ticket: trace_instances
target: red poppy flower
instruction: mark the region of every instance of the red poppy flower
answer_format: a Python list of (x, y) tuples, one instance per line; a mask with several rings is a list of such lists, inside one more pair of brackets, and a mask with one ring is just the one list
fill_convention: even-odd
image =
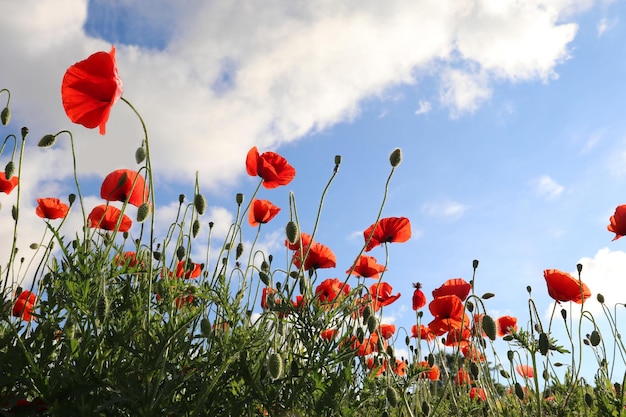
[(421, 283), (415, 283), (413, 285), (415, 289), (412, 299), (412, 307), (415, 312), (425, 306), (427, 302), (425, 294), (421, 291)]
[(454, 382), (458, 385), (472, 384), (473, 382), (470, 375), (464, 368), (460, 368), (457, 373), (454, 379)]
[(92, 210), (88, 216), (88, 227), (101, 229), (110, 231), (114, 231), (120, 217), (121, 215), (122, 217), (118, 231), (123, 232), (129, 231), (132, 225), (132, 220), (126, 215), (121, 213), (121, 211), (115, 207), (104, 205), (98, 205)]
[(440, 371), (439, 367), (434, 363), (431, 367), (427, 361), (422, 361), (417, 365), (420, 370), (418, 374), (420, 378), (427, 378), (432, 381), (436, 381), (440, 379)]
[(318, 299), (322, 303), (326, 303), (334, 301), (342, 295), (347, 295), (350, 291), (350, 286), (341, 281), (337, 278), (330, 278), (325, 280), (316, 287), (315, 294)]
[(449, 330), (446, 336), (444, 344), (447, 346), (460, 346), (461, 348), (465, 347), (468, 343), (471, 337), (471, 333), (469, 329), (464, 327), (462, 330), (457, 328), (453, 328)]
[(270, 202), (271, 201), (265, 200), (255, 199), (252, 203), (249, 212), (248, 218), (249, 224), (253, 227), (257, 226), (257, 225), (266, 223), (273, 219), (278, 213), (281, 209)]
[(15, 317), (21, 317), (24, 321), (29, 321), (33, 318), (32, 315), (34, 309), (34, 305), (36, 301), (36, 296), (29, 291), (24, 290), (20, 294), (17, 299), (12, 309), (12, 315)]
[(367, 359), (367, 366), (373, 375), (373, 376), (378, 377), (382, 375), (386, 370), (386, 361), (384, 360), (381, 361), (376, 359), (372, 357), (371, 357)]
[(261, 302), (261, 307), (265, 310), (278, 303), (279, 300), (276, 300), (275, 296), (277, 292), (276, 289), (268, 287), (264, 287), (262, 291)]
[(381, 283), (373, 284), (370, 288), (370, 294), (372, 298), (374, 307), (377, 312), (380, 307), (389, 305), (396, 301), (401, 295), (400, 292), (392, 296), (392, 287), (389, 283), (385, 282), (379, 282)]
[(394, 367), (393, 368), (394, 373), (399, 376), (402, 377), (406, 376), (407, 370), (406, 371), (406, 366), (407, 366), (405, 361), (398, 359), (396, 359), (396, 363)]
[(483, 388), (477, 387), (472, 387), (469, 393), (470, 398), (473, 400), (482, 401), (486, 401), (486, 394)]
[(616, 235), (613, 240), (616, 240), (626, 235), (626, 205), (621, 205), (616, 208), (615, 213), (610, 219), (610, 223), (607, 227), (608, 231), (615, 233)]
[(525, 378), (533, 378), (534, 376), (534, 368), (528, 365), (519, 365), (517, 366), (516, 367), (516, 372), (521, 376)]
[(321, 330), (320, 337), (324, 340), (329, 341), (334, 339), (338, 331), (337, 329), (326, 329), (322, 331)]
[(112, 105), (122, 96), (123, 86), (118, 74), (115, 56), (115, 47), (112, 47), (110, 53), (98, 52), (93, 54), (85, 60), (76, 63), (67, 70), (63, 78), (61, 91), (63, 106), (67, 115), (73, 123), (80, 124), (90, 129), (98, 127), (101, 135), (105, 135), (105, 129)]
[(292, 304), (295, 309), (300, 309), (304, 307), (306, 303), (306, 302), (305, 298), (301, 295), (297, 295), (295, 301), (292, 301)]
[(379, 220), (378, 224), (374, 224), (364, 231), (364, 238), (367, 244), (365, 250), (367, 252), (379, 245), (386, 242), (405, 242), (411, 238), (411, 227), (409, 219), (404, 217), (391, 217), (389, 218), (384, 218)]
[(396, 326), (392, 324), (380, 324), (379, 329), (381, 336), (385, 339), (389, 339), (392, 337), (396, 330)]
[(571, 276), (570, 274), (554, 269), (544, 270), (544, 277), (546, 281), (549, 295), (555, 300), (561, 302), (565, 302), (572, 301), (579, 304), (583, 303), (585, 299), (590, 297), (591, 293), (589, 289), (585, 284)]
[(497, 334), (501, 337), (512, 332), (510, 330), (517, 331), (518, 328), (517, 323), (517, 318), (508, 315), (500, 317), (496, 320), (497, 328)]
[(178, 262), (176, 270), (176, 278), (185, 278), (190, 279), (196, 278), (200, 276), (202, 272), (202, 265), (194, 263), (189, 260), (185, 261), (186, 260), (182, 260)]
[[(358, 344), (358, 340), (356, 341), (357, 345), (356, 349), (357, 351), (357, 355), (362, 356), (366, 356), (378, 351), (378, 345), (379, 337), (377, 333), (372, 333), (369, 338), (365, 338), (362, 343)], [(383, 342), (383, 348), (386, 349), (388, 345), (387, 341), (385, 339)]]
[(440, 288), (434, 289), (432, 293), (434, 298), (450, 295), (457, 295), (463, 302), (467, 297), (471, 289), (471, 285), (462, 278), (455, 278), (447, 280)]
[(299, 250), (301, 246), (306, 247), (310, 245), (312, 241), (312, 238), (310, 234), (306, 233), (300, 233), (300, 239), (296, 241), (296, 242), (292, 244), (286, 239), (285, 242), (285, 246), (289, 248), (287, 249), (294, 250)]
[(6, 194), (10, 194), (14, 188), (18, 185), (18, 177), (14, 175), (8, 180), (6, 179), (6, 175), (4, 171), (0, 172), (0, 192), (2, 192)]
[(461, 351), (466, 359), (468, 359), (474, 362), (485, 362), (486, 358), (483, 352), (473, 344), (468, 342), (463, 346), (461, 347)]
[(429, 328), (435, 335), (440, 336), (448, 332), (452, 329), (458, 329), (469, 326), (469, 319), (467, 315), (464, 315), (464, 306), (462, 301), (457, 295), (447, 295), (432, 300), (429, 305), (429, 310), (435, 319), (428, 324)]
[(308, 246), (302, 248), (302, 250), (297, 250), (293, 256), (293, 262), (296, 268), (300, 269), (302, 265), (302, 256), (306, 256), (303, 269), (306, 270), (324, 268), (332, 268), (336, 266), (336, 257), (332, 250), (326, 246), (316, 242), (314, 242)]
[(117, 254), (114, 259), (115, 265), (120, 266), (127, 266), (133, 268), (144, 263), (138, 259), (136, 252), (132, 251), (126, 251), (121, 254)]
[(183, 308), (183, 306), (188, 305), (193, 303), (194, 297), (192, 294), (188, 294), (188, 295), (174, 298), (174, 302), (175, 306), (179, 309)]
[(36, 213), (39, 217), (49, 219), (55, 219), (64, 218), (67, 214), (69, 210), (68, 205), (64, 204), (57, 198), (37, 198), (38, 205), (36, 208)]
[(411, 328), (412, 337), (422, 339), (420, 340), (425, 340), (429, 342), (434, 340), (435, 336), (430, 330), (429, 327), (422, 324), (420, 324), (419, 329), (417, 325), (413, 325)]
[(376, 259), (374, 257), (365, 255), (361, 255), (355, 263), (354, 267), (347, 270), (346, 272), (347, 274), (351, 273), (352, 275), (359, 276), (366, 278), (373, 278), (377, 279), (380, 277), (380, 273), (386, 270), (384, 266), (377, 263)]
[(252, 147), (247, 155), (246, 162), (246, 167), (247, 173), (251, 176), (260, 176), (263, 180), (263, 185), (266, 189), (270, 189), (289, 184), (295, 176), (295, 169), (281, 156), (273, 152), (267, 152), (259, 154), (257, 147)]
[(108, 201), (117, 201), (126, 202), (137, 207), (148, 201), (148, 196), (149, 192), (144, 179), (140, 174), (135, 171), (127, 169), (119, 169), (108, 174), (103, 181), (100, 192), (100, 197)]

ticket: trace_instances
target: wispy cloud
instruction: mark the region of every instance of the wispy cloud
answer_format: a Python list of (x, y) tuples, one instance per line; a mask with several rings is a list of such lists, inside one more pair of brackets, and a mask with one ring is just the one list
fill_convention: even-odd
[(564, 187), (558, 183), (548, 175), (543, 175), (533, 181), (536, 194), (540, 196), (545, 197), (550, 199), (557, 198), (564, 191)]
[(417, 115), (425, 114), (430, 112), (432, 108), (432, 104), (428, 101), (424, 100), (420, 100), (418, 104), (418, 108), (415, 112), (416, 116)]
[(446, 201), (444, 202), (433, 202), (427, 203), (422, 206), (422, 212), (430, 216), (440, 217), (452, 220), (456, 220), (463, 216), (468, 207), (456, 201)]
[(618, 23), (618, 19), (616, 18), (609, 19), (605, 18), (602, 18), (598, 23), (596, 28), (597, 30), (597, 36), (600, 37), (604, 35), (607, 32), (613, 29)]

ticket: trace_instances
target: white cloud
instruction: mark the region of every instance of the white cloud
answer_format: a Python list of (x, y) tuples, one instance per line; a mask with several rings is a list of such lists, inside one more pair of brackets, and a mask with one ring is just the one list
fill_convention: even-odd
[(478, 109), (479, 105), (491, 97), (492, 91), (488, 84), (488, 77), (483, 73), (472, 73), (455, 69), (449, 69), (442, 74), (442, 88), (440, 94), (440, 101), (450, 109), (452, 118), (456, 118), (465, 113), (471, 113)]
[(432, 104), (428, 101), (424, 100), (420, 100), (418, 104), (418, 108), (415, 112), (416, 115), (419, 115), (429, 113), (432, 109)]
[(447, 201), (445, 202), (432, 202), (424, 204), (422, 208), (422, 212), (426, 213), (427, 215), (446, 218), (448, 219), (455, 220), (459, 219), (464, 214), (468, 207), (460, 203), (452, 201)]
[(564, 187), (558, 183), (548, 175), (544, 175), (533, 181), (534, 183), (535, 191), (537, 195), (551, 199), (558, 197), (563, 191)]
[(597, 27), (597, 36), (600, 37), (604, 35), (607, 32), (613, 29), (618, 23), (618, 19), (616, 18), (611, 19), (603, 18), (598, 22)]

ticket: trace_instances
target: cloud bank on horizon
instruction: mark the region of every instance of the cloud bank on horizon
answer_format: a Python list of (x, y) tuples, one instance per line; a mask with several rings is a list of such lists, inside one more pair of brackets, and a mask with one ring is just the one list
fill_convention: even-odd
[[(176, 3), (135, 1), (81, 0), (46, 1), (32, 0), (22, 2), (2, 1), (3, 13), (0, 17), (0, 36), (5, 39), (0, 77), (14, 93), (14, 116), (30, 127), (34, 135), (43, 135), (52, 130), (71, 129), (78, 138), (77, 144), (81, 173), (103, 175), (126, 161), (130, 166), (134, 150), (139, 144), (140, 128), (130, 112), (120, 104), (113, 108), (106, 137), (69, 123), (60, 104), (59, 84), (66, 67), (98, 50), (109, 50), (111, 41), (97, 38), (107, 33), (115, 16), (124, 15), (145, 32), (130, 32), (116, 40), (118, 65), (125, 87), (124, 96), (140, 110), (150, 130), (153, 158), (161, 184), (191, 180), (197, 170), (202, 178), (212, 178), (202, 187), (215, 189), (221, 184), (234, 182), (243, 171), (242, 156), (252, 145), (272, 149), (358, 116), (360, 103), (369, 98), (384, 100), (388, 91), (396, 86), (419, 85), (420, 80), (431, 76), (439, 86), (438, 96), (429, 97), (428, 106), (417, 113), (429, 111), (432, 105), (447, 109), (453, 118), (478, 109), (500, 82), (547, 81), (558, 76), (558, 65), (571, 56), (568, 46), (578, 31), (572, 16), (593, 6), (590, 0), (531, 1), (391, 1), (382, 6), (379, 2), (319, 1), (286, 2), (271, 0), (257, 5), (242, 1), (222, 2), (185, 1)], [(67, 179), (68, 170), (60, 170), (57, 175)], [(57, 154), (47, 153), (46, 158), (56, 161)], [(41, 181), (58, 180), (53, 176)]]

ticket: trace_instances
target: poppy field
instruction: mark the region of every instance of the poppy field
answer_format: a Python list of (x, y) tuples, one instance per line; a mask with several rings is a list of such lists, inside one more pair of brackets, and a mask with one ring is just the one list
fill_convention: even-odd
[[(385, 203), (395, 170), (401, 169), (402, 151), (396, 148), (388, 157), (389, 171), (377, 216), (362, 231), (362, 248), (346, 266), (337, 260), (332, 243), (317, 241), (324, 198), (340, 168), (341, 156), (336, 156), (311, 230), (301, 230), (295, 198), (290, 194), (288, 207), (279, 207), (269, 199), (297, 176), (297, 169), (278, 153), (254, 147), (241, 157), (242, 169), (259, 181), (253, 195), (233, 194), (234, 219), (224, 239), (213, 239), (214, 222), (207, 218), (207, 201), (196, 181), (193, 196), (180, 195), (175, 221), (163, 227), (159, 219), (150, 153), (149, 126), (145, 125), (140, 112), (124, 97), (114, 49), (98, 52), (70, 66), (61, 81), (61, 104), (71, 122), (104, 135), (112, 106), (127, 106), (144, 131), (134, 156), (138, 166), (115, 170), (101, 180), (99, 205), (90, 206), (85, 200), (74, 163), (75, 192), (67, 196), (39, 196), (35, 213), (47, 227), (41, 242), (31, 244), (34, 262), (24, 258), (16, 243), (20, 227), (20, 188), (23, 166), (28, 164), (29, 129), (11, 125), (10, 90), (0, 90), (3, 171), (0, 175), (0, 196), (17, 196), (11, 209), (13, 247), (1, 256), (0, 353), (0, 416), (607, 416), (626, 416), (625, 374), (614, 371), (626, 365), (626, 351), (614, 308), (586, 286), (582, 265), (578, 265), (578, 277), (556, 269), (544, 269), (545, 288), (527, 288), (528, 310), (516, 316), (492, 314), (489, 304), (495, 294), (475, 292), (480, 262), (468, 260), (470, 277), (443, 279), (438, 287), (428, 288), (415, 282), (413, 294), (400, 295), (385, 277), (395, 247), (412, 238), (410, 218), (385, 216)], [(264, 228), (281, 210), (288, 211), (290, 220), (284, 227), (282, 253), (266, 253), (257, 247)], [(385, 321), (385, 310), (400, 303), (409, 303), (416, 319), (409, 329)], [(79, 133), (64, 130), (37, 138), (39, 148), (53, 148), (58, 141), (70, 141), (74, 162), (80, 157), (73, 151)], [(626, 204), (616, 208), (607, 228), (618, 239), (626, 234)], [(599, 302), (611, 331), (604, 333), (584, 306)], [(580, 354), (597, 358), (594, 380), (582, 378)], [(548, 319), (532, 296), (545, 291), (556, 303)], [(70, 213), (81, 218), (79, 229), (67, 226)], [(554, 338), (555, 328), (566, 329), (568, 340)], [(382, 262), (369, 254), (375, 247), (384, 249)], [(256, 229), (256, 236), (243, 236), (244, 225)]]

